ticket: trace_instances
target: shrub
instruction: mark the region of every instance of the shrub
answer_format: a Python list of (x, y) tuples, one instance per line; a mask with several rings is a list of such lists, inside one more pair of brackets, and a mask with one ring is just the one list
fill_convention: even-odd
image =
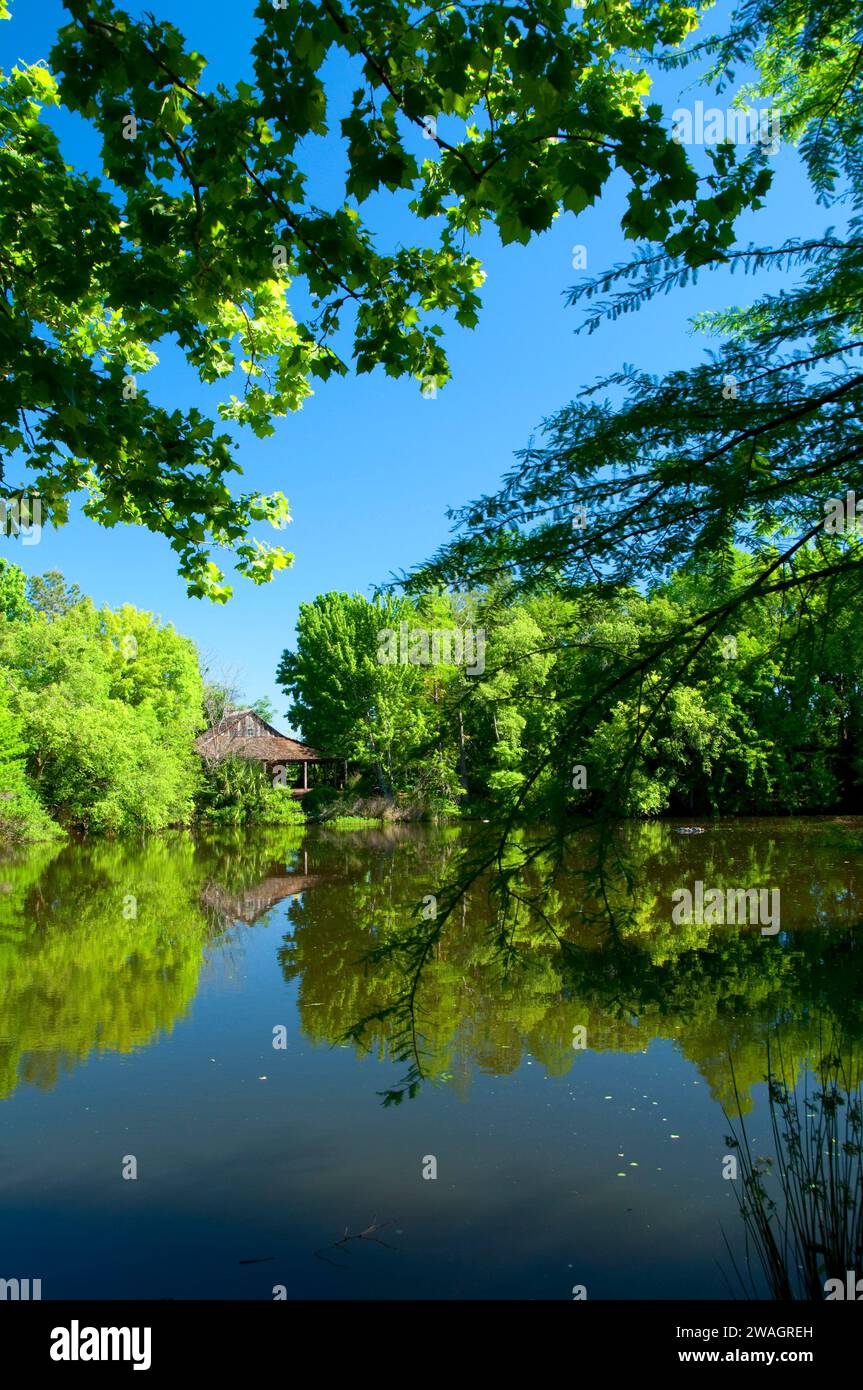
[(0, 847), (57, 838), (63, 833), (44, 810), (27, 778), (25, 769), (26, 747), (22, 735), (22, 722), (10, 709), (4, 698), (0, 695)]
[(215, 763), (205, 765), (198, 797), (198, 818), (203, 821), (236, 825), (250, 823), (289, 825), (304, 825), (303, 810), (288, 788), (272, 785), (263, 768), (257, 763), (238, 757), (227, 757)]

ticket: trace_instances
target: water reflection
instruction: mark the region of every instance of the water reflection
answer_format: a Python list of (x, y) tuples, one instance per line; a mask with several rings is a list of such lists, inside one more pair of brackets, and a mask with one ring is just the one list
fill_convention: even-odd
[[(385, 1100), (398, 1102), (425, 1080), (444, 1079), (465, 1090), (473, 1065), (499, 1076), (515, 1071), (529, 1055), (557, 1076), (578, 1064), (575, 1029), (586, 1029), (587, 1048), (594, 1052), (642, 1052), (654, 1038), (674, 1039), (683, 1055), (698, 1067), (716, 1100), (728, 1109), (739, 1095), (745, 1114), (752, 1086), (765, 1078), (765, 1050), (769, 1031), (779, 1020), (799, 1074), (809, 1065), (824, 1021), (839, 1024), (856, 1038), (861, 1025), (860, 981), (863, 958), (854, 929), (859, 918), (861, 863), (847, 841), (814, 826), (808, 839), (779, 830), (775, 837), (737, 825), (712, 842), (682, 843), (660, 825), (626, 832), (625, 857), (635, 876), (629, 893), (619, 879), (604, 886), (615, 924), (612, 929), (579, 878), (562, 879), (539, 895), (541, 916), (518, 906), (499, 927), (481, 886), (463, 896), (441, 930), (436, 920), (417, 922), (416, 901), (447, 879), (459, 842), (400, 839), (370, 862), (361, 849), (343, 851), (340, 879), (292, 903), (288, 914), (293, 929), (280, 955), (286, 979), (298, 981), (302, 1025), (310, 1037), (333, 1043), (344, 1039), (406, 1064), (404, 1086), (386, 1091)], [(757, 928), (671, 924), (669, 906), (673, 887), (690, 877), (720, 883), (781, 882), (783, 895), (783, 930), (779, 938), (764, 938)], [(543, 885), (543, 865), (532, 865), (538, 891)]]
[[(575, 1030), (584, 1028), (591, 1053), (643, 1051), (653, 1039), (673, 1039), (726, 1109), (748, 1108), (752, 1086), (764, 1079), (768, 1032), (780, 1021), (792, 1082), (814, 1063), (825, 1027), (856, 1043), (863, 1028), (862, 956), (858, 930), (863, 877), (855, 827), (816, 822), (737, 824), (687, 839), (658, 824), (620, 832), (633, 887), (609, 881), (615, 928), (603, 925), (585, 879), (569, 876), (546, 891), (542, 860), (530, 866), (542, 903), (542, 917), (518, 908), (499, 922), (482, 883), (472, 886), (443, 924), (417, 916), (417, 906), (452, 875), (466, 846), (459, 831), (279, 832), (195, 840), (183, 835), (150, 840), (141, 846), (95, 843), (41, 851), (4, 863), (0, 872), (0, 1095), (9, 1096), (20, 1082), (46, 1087), (94, 1050), (131, 1051), (169, 1033), (195, 997), (204, 963), (255, 922), (280, 913), (286, 927), (278, 956), (286, 982), (296, 982), (302, 1030), (312, 1042), (350, 1042), (358, 1050), (405, 1063), (405, 1083), (384, 1093), (387, 1101), (399, 1100), (424, 1081), (446, 1082), (466, 1094), (472, 1070), (509, 1075), (529, 1056), (558, 1077), (579, 1064)], [(779, 883), (782, 891), (782, 933), (764, 938), (756, 928), (672, 924), (669, 904), (674, 887), (697, 878), (713, 883)], [(851, 1081), (860, 1081), (855, 1054)]]
[(177, 1020), (185, 1015), (198, 988), (206, 948), (227, 943), (235, 919), (221, 907), (268, 879), (274, 863), (285, 873), (285, 856), (296, 853), (296, 836), (252, 845), (225, 837), (217, 844), (179, 835), (148, 840), (141, 846), (98, 841), (14, 857), (0, 864), (0, 1098), (9, 1096), (21, 1081), (50, 1090), (62, 1072), (85, 1060), (92, 1051), (129, 1052), (171, 1032)]

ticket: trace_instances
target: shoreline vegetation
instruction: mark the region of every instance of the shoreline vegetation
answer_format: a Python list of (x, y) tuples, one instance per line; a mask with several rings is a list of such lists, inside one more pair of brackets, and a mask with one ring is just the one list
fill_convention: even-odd
[[(659, 640), (703, 602), (697, 578), (676, 575), (646, 596), (631, 589), (599, 605), (594, 597), (575, 600), (548, 593), (514, 602), (493, 587), (474, 594), (377, 598), (328, 593), (301, 607), (295, 650), (282, 652), (277, 678), (290, 704), (287, 715), (306, 741), (350, 765), (346, 785), (337, 791), (312, 767), (309, 791), (300, 799), (252, 760), (233, 755), (205, 763), (194, 749), (199, 733), (239, 706), (240, 693), (208, 677), (192, 641), (132, 605), (98, 609), (57, 571), (28, 581), (17, 566), (0, 561), (0, 847), (53, 840), (67, 833), (136, 837), (170, 828), (322, 824), (338, 832), (409, 821), (567, 824), (665, 818), (695, 822), (742, 815), (852, 816), (863, 811), (863, 646), (854, 632), (853, 614), (821, 637), (818, 663), (799, 642), (787, 594), (765, 602), (756, 622), (679, 679), (640, 743), (625, 785), (597, 786), (598, 769), (621, 761), (629, 734), (639, 721), (638, 703), (620, 696), (595, 703), (575, 759), (562, 712), (575, 701), (583, 704), (601, 672), (602, 680), (644, 640)], [(401, 628), (483, 632), (485, 670), (425, 660), (380, 661), (380, 633)], [(562, 639), (578, 627), (579, 642)]]

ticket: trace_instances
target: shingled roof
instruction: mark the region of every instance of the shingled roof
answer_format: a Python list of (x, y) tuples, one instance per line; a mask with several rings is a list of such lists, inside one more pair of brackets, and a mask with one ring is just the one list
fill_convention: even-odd
[(294, 763), (327, 761), (326, 756), (307, 745), (283, 735), (253, 710), (233, 711), (197, 738), (195, 745), (201, 756), (208, 760), (216, 761), (228, 756), (237, 756), (264, 763)]

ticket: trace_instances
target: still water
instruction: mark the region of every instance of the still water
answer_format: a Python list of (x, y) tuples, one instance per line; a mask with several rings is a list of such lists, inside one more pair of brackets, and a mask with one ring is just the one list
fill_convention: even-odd
[[(453, 829), (257, 832), (205, 840), (180, 834), (135, 845), (93, 842), (42, 849), (0, 863), (0, 1276), (42, 1279), (43, 1298), (274, 1298), (406, 1298), (570, 1299), (577, 1284), (592, 1298), (721, 1298), (740, 1293), (732, 1262), (745, 1266), (745, 1228), (727, 1171), (729, 1119), (754, 1148), (769, 1140), (766, 1074), (777, 1058), (798, 1086), (828, 1048), (843, 1051), (854, 1086), (863, 1022), (859, 920), (863, 897), (863, 825), (824, 819), (714, 823), (696, 837), (664, 824), (621, 829), (615, 848), (633, 875), (630, 894), (617, 876), (608, 888), (614, 928), (596, 915), (596, 885), (572, 875), (542, 897), (544, 918), (499, 915), (479, 880), (441, 924), (428, 900), (455, 870), (471, 832)], [(672, 893), (699, 880), (708, 885), (780, 888), (782, 929), (672, 922)]]

